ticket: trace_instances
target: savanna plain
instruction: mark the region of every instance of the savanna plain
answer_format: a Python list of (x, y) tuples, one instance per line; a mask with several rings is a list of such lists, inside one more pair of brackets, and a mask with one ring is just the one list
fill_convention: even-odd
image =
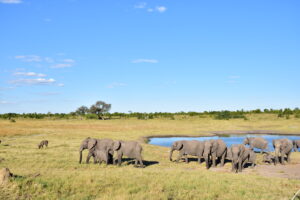
[[(0, 158), (5, 158), (0, 163), (0, 168), (8, 167), (15, 176), (7, 184), (0, 186), (0, 199), (128, 199), (246, 199), (291, 199), (300, 188), (300, 179), (292, 178), (272, 177), (257, 173), (255, 168), (249, 171), (236, 174), (230, 172), (231, 164), (226, 163), (223, 171), (213, 170), (206, 170), (205, 163), (199, 164), (192, 160), (189, 164), (169, 162), (169, 148), (147, 144), (141, 137), (152, 135), (212, 135), (211, 131), (254, 130), (269, 130), (289, 134), (300, 134), (300, 118), (284, 119), (272, 114), (249, 114), (246, 120), (241, 119), (217, 120), (207, 117), (176, 117), (175, 120), (163, 119), (140, 120), (136, 119), (88, 120), (73, 119), (67, 120), (39, 119), (16, 119), (15, 123), (8, 120), (0, 120)], [(79, 164), (79, 147), (82, 140), (87, 137), (102, 138), (110, 138), (116, 140), (139, 140), (143, 147), (143, 158), (146, 168), (135, 168), (130, 160), (126, 160), (119, 166), (100, 164)], [(291, 157), (293, 165), (300, 163), (300, 153), (294, 151)], [(38, 143), (45, 139), (49, 140), (49, 148), (38, 149)], [(258, 165), (262, 164), (262, 155), (258, 154)], [(82, 158), (86, 158), (87, 150)]]

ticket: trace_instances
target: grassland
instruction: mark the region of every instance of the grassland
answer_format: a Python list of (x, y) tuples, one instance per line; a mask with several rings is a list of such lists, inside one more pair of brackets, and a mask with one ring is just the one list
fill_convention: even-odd
[[(134, 167), (125, 162), (121, 167), (89, 164), (78, 164), (78, 149), (81, 142), (85, 137), (107, 138), (127, 140), (137, 140), (146, 135), (186, 134), (193, 135), (210, 134), (210, 131), (235, 130), (273, 130), (285, 133), (300, 133), (300, 119), (292, 118), (288, 120), (277, 117), (271, 114), (253, 114), (246, 117), (250, 120), (237, 119), (233, 120), (216, 120), (209, 118), (201, 118), (197, 117), (173, 120), (165, 119), (141, 120), (132, 119), (122, 120), (25, 120), (17, 119), (15, 123), (5, 120), (0, 120), (0, 138), (2, 142), (0, 146), (0, 157), (6, 159), (0, 163), (0, 168), (7, 167), (19, 177), (12, 179), (6, 186), (0, 186), (0, 199), (144, 199), (286, 199), (291, 199), (293, 195), (300, 187), (300, 180), (261, 176), (254, 172), (250, 173), (233, 174), (228, 172), (218, 172), (211, 170), (206, 170), (204, 164), (198, 165), (195, 161), (188, 164), (182, 163), (173, 163), (168, 160), (169, 153), (167, 148), (147, 144), (143, 144), (143, 158), (150, 164), (144, 169)], [(37, 144), (44, 139), (49, 139), (49, 148), (41, 150), (37, 149)], [(300, 163), (300, 153), (293, 153), (292, 157), (293, 163)], [(41, 173), (37, 178), (31, 175), (36, 173)], [(230, 168), (229, 162), (224, 168)]]

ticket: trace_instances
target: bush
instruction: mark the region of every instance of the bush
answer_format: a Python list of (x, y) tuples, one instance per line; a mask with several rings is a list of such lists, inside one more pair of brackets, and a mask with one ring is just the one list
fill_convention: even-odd
[(15, 123), (17, 121), (14, 119), (10, 119), (10, 122)]
[(222, 111), (220, 112), (219, 112), (215, 115), (215, 119), (222, 120), (236, 119), (239, 118), (246, 120), (248, 119), (242, 114), (243, 113), (238, 112)]
[(98, 116), (95, 114), (87, 114), (85, 115), (86, 119), (98, 119)]

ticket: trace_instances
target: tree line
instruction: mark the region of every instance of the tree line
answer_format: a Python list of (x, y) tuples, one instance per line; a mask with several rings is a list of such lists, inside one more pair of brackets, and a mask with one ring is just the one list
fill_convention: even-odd
[(300, 109), (298, 108), (292, 109), (288, 108), (282, 109), (269, 109), (241, 110), (231, 111), (227, 110), (219, 111), (189, 112), (173, 112), (175, 113), (167, 112), (153, 112), (149, 113), (133, 112), (130, 111), (127, 113), (118, 112), (110, 113), (111, 105), (102, 101), (98, 101), (89, 107), (85, 106), (81, 106), (74, 111), (69, 113), (21, 113), (23, 114), (15, 113), (8, 113), (0, 114), (0, 119), (6, 119), (11, 120), (17, 118), (44, 119), (78, 119), (76, 118), (85, 119), (97, 119), (101, 120), (110, 119), (119, 119), (136, 118), (141, 120), (145, 120), (159, 118), (169, 119), (174, 120), (178, 117), (184, 118), (189, 117), (210, 117), (218, 120), (241, 119), (247, 120), (246, 114), (260, 114), (264, 113), (271, 114), (276, 114), (278, 118), (284, 118), (289, 119), (292, 115), (296, 118), (300, 118)]

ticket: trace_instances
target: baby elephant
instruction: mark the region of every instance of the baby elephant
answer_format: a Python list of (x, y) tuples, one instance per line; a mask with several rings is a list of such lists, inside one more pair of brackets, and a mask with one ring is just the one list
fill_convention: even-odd
[(256, 155), (254, 152), (251, 148), (247, 148), (244, 144), (233, 144), (230, 148), (228, 152), (228, 154), (231, 154), (227, 157), (231, 157), (232, 161), (232, 171), (237, 173), (238, 172), (242, 172), (242, 170), (244, 167), (246, 163), (250, 163), (253, 165), (250, 167), (255, 167)]
[(106, 162), (104, 163), (109, 164), (109, 155), (108, 151), (98, 150), (94, 152), (95, 154), (95, 160), (97, 163), (98, 161), (100, 165), (102, 162)]
[(42, 140), (38, 146), (39, 149), (43, 148), (44, 146), (48, 147), (48, 140)]
[(272, 164), (270, 163), (275, 163), (275, 156), (268, 153), (266, 153), (263, 157), (263, 162), (265, 163)]
[(140, 167), (144, 167), (144, 165), (142, 161), (142, 157), (141, 155), (142, 151), (142, 147), (138, 142), (134, 141), (115, 141), (114, 144), (114, 150), (117, 151), (118, 160), (118, 164), (120, 167), (123, 155), (124, 156), (128, 156), (126, 157), (135, 159), (135, 167), (137, 167), (139, 161)]

